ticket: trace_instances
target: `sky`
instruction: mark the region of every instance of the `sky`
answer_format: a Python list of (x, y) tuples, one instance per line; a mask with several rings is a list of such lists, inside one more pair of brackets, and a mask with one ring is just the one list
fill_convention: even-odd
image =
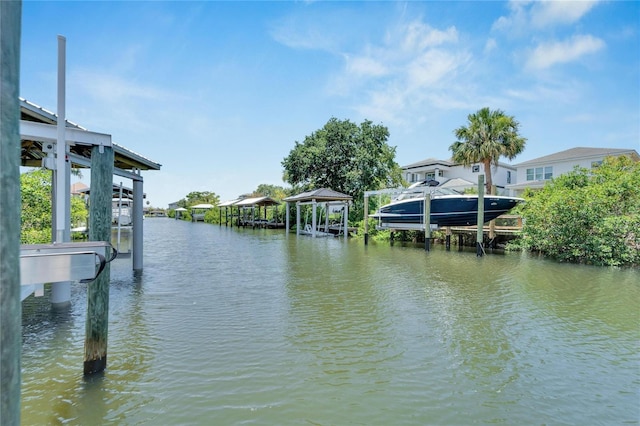
[[(66, 118), (92, 131), (110, 134), (114, 142), (162, 165), (161, 170), (142, 172), (147, 202), (161, 209), (195, 191), (214, 191), (223, 202), (254, 191), (261, 183), (289, 187), (283, 180), (282, 161), (294, 147), (333, 118), (361, 124), (366, 119), (389, 128), (388, 144), (396, 148), (396, 161), (401, 167), (427, 158), (450, 159), (455, 129), (468, 123), (467, 116), (484, 107), (502, 110), (520, 123), (520, 134), (527, 139), (525, 150), (509, 163), (514, 164), (575, 147), (640, 149), (640, 1), (517, 1), (511, 2), (489, 1), (258, 1), (22, 1), (20, 96), (55, 113), (57, 103), (57, 35), (66, 37)], [(117, 177), (113, 181), (131, 187), (131, 181)], [(88, 183), (89, 171), (81, 180)]]

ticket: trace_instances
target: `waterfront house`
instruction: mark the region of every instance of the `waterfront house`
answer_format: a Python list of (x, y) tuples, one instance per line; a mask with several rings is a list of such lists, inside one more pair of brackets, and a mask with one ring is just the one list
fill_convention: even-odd
[(516, 181), (505, 187), (514, 195), (520, 195), (526, 188), (537, 189), (542, 188), (547, 181), (562, 174), (572, 171), (576, 166), (589, 169), (599, 166), (606, 157), (626, 155), (635, 161), (640, 161), (640, 156), (637, 151), (630, 149), (600, 148), (577, 147), (523, 162), (516, 165)]
[[(424, 160), (404, 166), (402, 168), (403, 177), (409, 184), (430, 179), (434, 179), (442, 183), (443, 185), (459, 191), (463, 191), (468, 188), (477, 188), (478, 174), (484, 174), (484, 166), (480, 163), (476, 163), (466, 167), (451, 160), (442, 160), (430, 158)], [(496, 187), (496, 193), (500, 195), (505, 194), (507, 185), (516, 183), (516, 167), (500, 162), (497, 166), (492, 166), (491, 172), (493, 183)]]

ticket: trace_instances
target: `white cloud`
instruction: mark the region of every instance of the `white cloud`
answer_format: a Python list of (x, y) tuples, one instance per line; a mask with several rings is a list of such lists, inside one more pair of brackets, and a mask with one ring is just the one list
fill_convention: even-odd
[(381, 60), (368, 56), (358, 56), (351, 58), (347, 55), (345, 56), (346, 64), (346, 72), (351, 75), (363, 77), (379, 77), (389, 74), (389, 69)]
[(534, 70), (545, 69), (560, 63), (566, 63), (574, 61), (586, 55), (594, 53), (605, 47), (605, 42), (598, 38), (588, 35), (577, 35), (568, 40), (560, 42), (553, 42), (543, 43), (537, 46), (531, 53), (526, 63), (526, 68)]
[(437, 101), (443, 105), (440, 94), (462, 67), (466, 66), (470, 60), (470, 55), (463, 49), (458, 46), (458, 30), (454, 27), (449, 27), (443, 30), (438, 29), (416, 20), (405, 24), (394, 26), (387, 30), (384, 39), (377, 45), (369, 44), (358, 51), (345, 56), (345, 65), (342, 74), (334, 79), (332, 86), (334, 92), (351, 95), (356, 100), (352, 108), (366, 118), (376, 121), (408, 124), (416, 118), (408, 116), (410, 110), (424, 111), (431, 102)]
[(497, 41), (493, 38), (488, 38), (485, 44), (484, 51), (485, 54), (494, 51), (497, 47)]
[[(398, 46), (405, 52), (417, 52), (422, 51), (431, 47), (439, 46), (446, 43), (454, 43), (458, 41), (458, 33), (455, 27), (450, 27), (443, 31), (433, 28), (428, 25), (418, 21), (414, 21), (403, 27), (397, 35), (401, 37), (401, 41)], [(391, 44), (395, 44), (394, 40), (396, 36), (390, 36), (387, 41)]]
[(522, 35), (527, 34), (530, 29), (540, 29), (560, 25), (569, 25), (577, 22), (597, 5), (599, 0), (589, 1), (550, 0), (538, 1), (526, 1), (512, 0), (509, 5), (510, 12), (508, 16), (502, 16), (493, 23), (492, 29), (509, 33)]
[(541, 1), (533, 3), (531, 8), (530, 15), (531, 24), (537, 28), (541, 28), (559, 24), (571, 24), (578, 21), (592, 9), (597, 3), (597, 1), (555, 1)]

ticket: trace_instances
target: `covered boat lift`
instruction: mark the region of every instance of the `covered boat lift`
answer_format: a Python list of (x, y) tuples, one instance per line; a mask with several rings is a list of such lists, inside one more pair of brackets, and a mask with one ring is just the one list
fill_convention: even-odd
[[(328, 219), (329, 206), (339, 206), (343, 208), (343, 222), (341, 226), (343, 233), (346, 239), (348, 235), (348, 207), (353, 198), (349, 195), (338, 192), (328, 188), (322, 188), (302, 193), (297, 195), (288, 197), (283, 200), (286, 202), (286, 228), (288, 233), (290, 228), (290, 222), (289, 203), (296, 203), (296, 234), (306, 233), (310, 234), (314, 238), (328, 233), (329, 224)], [(300, 205), (312, 205), (312, 223), (308, 230), (301, 230)], [(317, 218), (317, 207), (322, 205), (327, 213), (325, 216), (325, 233), (320, 233), (318, 229)]]
[[(21, 146), (20, 165), (24, 167), (43, 167), (52, 170), (52, 240), (57, 244), (70, 242), (70, 224), (69, 220), (70, 200), (70, 186), (71, 167), (84, 168), (91, 168), (93, 147), (111, 147), (113, 151), (113, 175), (130, 179), (134, 182), (131, 194), (133, 201), (133, 239), (132, 244), (133, 270), (139, 271), (143, 270), (143, 200), (144, 196), (142, 170), (160, 170), (161, 165), (121, 146), (112, 141), (110, 135), (92, 132), (65, 119), (65, 127), (58, 124), (58, 115), (20, 97), (20, 140)], [(66, 304), (70, 299), (70, 282), (55, 282), (52, 289), (52, 304)], [(66, 144), (58, 144), (61, 133)], [(27, 295), (27, 291), (23, 291), (23, 299)]]
[[(277, 214), (275, 215), (273, 221), (269, 222), (267, 219), (267, 207), (276, 207), (281, 203), (267, 196), (256, 197), (246, 198), (235, 202), (233, 205), (238, 208), (239, 226), (266, 227), (270, 226), (273, 227), (278, 227)], [(261, 217), (261, 210), (264, 206), (264, 214), (262, 219)], [(248, 217), (247, 214), (250, 210), (250, 214)], [(256, 215), (256, 206), (257, 208), (257, 218)]]

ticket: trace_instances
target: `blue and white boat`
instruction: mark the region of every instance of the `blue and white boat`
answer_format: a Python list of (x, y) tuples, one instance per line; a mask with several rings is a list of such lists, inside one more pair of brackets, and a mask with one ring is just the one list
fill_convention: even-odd
[[(420, 229), (424, 227), (424, 203), (426, 194), (430, 194), (430, 224), (440, 226), (465, 226), (477, 224), (478, 202), (478, 194), (463, 194), (448, 188), (438, 187), (439, 182), (431, 180), (416, 183), (403, 192), (389, 204), (383, 206), (375, 213), (369, 216), (379, 220), (379, 226), (383, 228), (411, 228)], [(492, 195), (484, 195), (484, 218), (485, 222), (492, 220), (512, 209), (525, 200), (516, 197)]]

